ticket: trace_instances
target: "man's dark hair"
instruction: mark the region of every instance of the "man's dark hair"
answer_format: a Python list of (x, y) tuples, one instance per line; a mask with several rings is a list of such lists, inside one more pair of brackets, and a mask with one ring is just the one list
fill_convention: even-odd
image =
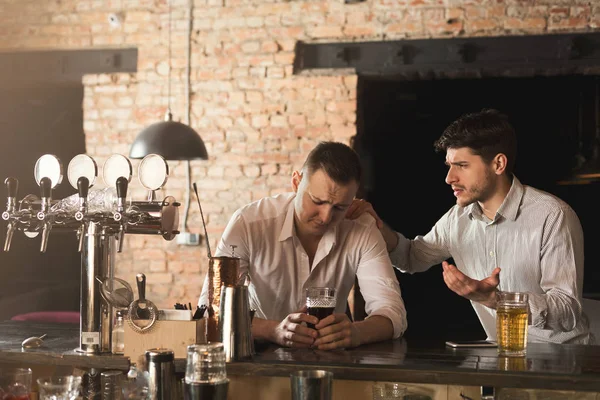
[(497, 154), (502, 153), (506, 155), (507, 159), (506, 171), (508, 175), (512, 174), (516, 159), (517, 145), (515, 130), (509, 122), (507, 116), (494, 109), (483, 109), (482, 111), (463, 115), (447, 127), (439, 139), (434, 142), (435, 150), (439, 152), (466, 147), (470, 149), (475, 154), (481, 156), (486, 163), (490, 163)]
[(303, 165), (302, 169), (307, 171), (308, 177), (318, 170), (323, 170), (334, 182), (342, 184), (347, 184), (353, 181), (360, 183), (362, 172), (359, 156), (353, 149), (344, 143), (329, 141), (323, 141), (318, 144), (309, 154)]

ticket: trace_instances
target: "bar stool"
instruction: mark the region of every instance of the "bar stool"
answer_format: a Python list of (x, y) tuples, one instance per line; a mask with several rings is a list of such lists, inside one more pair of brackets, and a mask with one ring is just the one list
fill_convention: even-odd
[(49, 323), (57, 323), (80, 324), (80, 311), (35, 311), (37, 312), (32, 312), (20, 314), (11, 317), (11, 320), (16, 321), (48, 322)]

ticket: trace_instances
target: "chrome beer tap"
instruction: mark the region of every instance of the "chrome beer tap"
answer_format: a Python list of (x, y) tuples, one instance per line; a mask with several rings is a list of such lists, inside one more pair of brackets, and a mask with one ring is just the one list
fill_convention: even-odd
[(48, 240), (50, 232), (52, 225), (51, 217), (48, 213), (50, 207), (51, 201), (52, 182), (49, 177), (44, 177), (40, 180), (41, 198), (40, 207), (40, 211), (36, 214), (37, 219), (43, 223), (41, 243), (40, 250), (43, 254), (46, 252)]
[(80, 154), (72, 158), (69, 164), (67, 173), (69, 181), (72, 187), (76, 189), (78, 193), (78, 208), (74, 215), (76, 221), (80, 223), (77, 230), (78, 244), (78, 252), (82, 252), (84, 244), (84, 239), (91, 219), (88, 213), (88, 198), (89, 190), (93, 185), (98, 174), (98, 168), (96, 162), (90, 157), (84, 154)]
[(127, 178), (123, 177), (119, 177), (116, 182), (117, 198), (117, 210), (113, 215), (113, 219), (117, 222), (119, 222), (119, 229), (117, 237), (118, 245), (117, 252), (120, 253), (122, 252), (125, 230), (125, 226), (127, 217), (125, 213), (125, 206), (127, 194), (128, 184)]
[[(170, 195), (159, 201), (154, 200), (154, 196), (144, 201), (127, 201), (128, 185), (133, 174), (130, 161), (126, 157), (117, 154), (108, 158), (103, 167), (103, 177), (106, 188), (100, 189), (91, 189), (99, 172), (97, 166), (92, 158), (84, 154), (76, 155), (69, 164), (68, 175), (70, 183), (78, 193), (58, 201), (52, 199), (52, 191), (62, 180), (62, 166), (58, 157), (46, 154), (39, 158), (34, 169), (34, 177), (41, 190), (41, 198), (30, 193), (17, 203), (18, 181), (14, 178), (6, 178), (5, 183), (8, 192), (6, 207), (1, 219), (8, 222), (4, 251), (8, 251), (15, 231), (21, 230), (27, 237), (32, 238), (42, 233), (41, 251), (45, 253), (51, 232), (78, 232), (78, 249), (81, 253), (80, 342), (76, 351), (91, 355), (110, 352), (113, 306), (101, 296), (97, 276), (102, 281), (114, 275), (117, 248), (121, 252), (126, 234), (139, 234), (162, 235), (165, 240), (172, 240), (178, 234), (179, 216), (178, 211), (179, 203)], [(162, 188), (167, 180), (168, 168), (165, 160), (160, 155), (150, 154), (142, 160), (138, 175), (143, 187), (153, 191)]]
[(89, 179), (84, 176), (78, 178), (77, 182), (77, 186), (79, 198), (79, 210), (75, 214), (75, 219), (81, 222), (81, 226), (78, 231), (78, 252), (82, 253), (81, 252), (83, 248), (84, 240), (87, 228), (87, 221), (84, 220), (88, 210), (87, 200), (89, 188)]
[(7, 233), (4, 245), (4, 250), (5, 252), (9, 251), (11, 245), (13, 234), (16, 229), (17, 225), (17, 220), (11, 220), (11, 216), (15, 213), (16, 205), (16, 200), (18, 188), (18, 180), (13, 177), (9, 177), (5, 179), (5, 183), (7, 190), (7, 203), (6, 210), (2, 214), (2, 219), (8, 222), (7, 229)]

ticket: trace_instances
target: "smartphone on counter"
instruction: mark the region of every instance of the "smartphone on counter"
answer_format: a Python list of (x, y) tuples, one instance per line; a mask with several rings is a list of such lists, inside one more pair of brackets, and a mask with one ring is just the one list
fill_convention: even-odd
[(446, 346), (457, 348), (466, 348), (483, 347), (492, 348), (497, 347), (497, 343), (492, 341), (484, 340), (463, 340), (461, 341), (446, 341)]

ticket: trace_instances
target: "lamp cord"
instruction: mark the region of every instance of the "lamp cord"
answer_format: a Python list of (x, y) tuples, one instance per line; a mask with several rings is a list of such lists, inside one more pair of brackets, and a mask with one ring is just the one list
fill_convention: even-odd
[[(186, 59), (185, 101), (186, 101), (185, 113), (186, 123), (189, 127), (191, 124), (191, 50), (191, 40), (193, 20), (193, 0), (188, 0), (188, 15), (187, 34)], [(186, 160), (186, 187), (185, 194), (184, 217), (184, 231), (188, 230), (187, 224), (190, 207), (190, 200), (191, 194), (190, 190), (191, 182), (191, 164), (190, 160)]]
[(189, 231), (187, 225), (190, 206), (190, 198), (191, 194), (190, 190), (191, 182), (191, 175), (190, 171), (191, 169), (191, 165), (190, 160), (186, 160), (186, 179), (185, 202), (184, 209), (183, 224), (183, 228), (185, 232)]
[(187, 33), (186, 56), (186, 70), (185, 91), (186, 111), (185, 109), (186, 124), (191, 127), (191, 46), (193, 23), (193, 0), (188, 0), (188, 18)]
[(172, 15), (171, 4), (171, 0), (168, 0), (168, 109), (167, 111), (170, 116), (171, 114), (171, 74), (172, 64), (171, 57), (172, 59), (171, 38), (171, 28), (172, 30), (171, 21)]

